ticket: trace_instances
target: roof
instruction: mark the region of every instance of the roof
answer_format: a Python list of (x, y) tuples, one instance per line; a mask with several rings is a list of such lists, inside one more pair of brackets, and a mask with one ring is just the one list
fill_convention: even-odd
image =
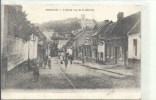
[(127, 37), (127, 34), (135, 24), (137, 22), (141, 15), (141, 12), (137, 12), (139, 13), (135, 13), (122, 19), (122, 20), (117, 21), (116, 25), (112, 32), (111, 31), (110, 35), (107, 36), (107, 38), (108, 40), (113, 39), (123, 38)]
[(75, 40), (77, 39), (80, 34), (81, 36), (82, 31), (77, 32), (77, 35), (72, 39), (67, 42), (66, 45), (67, 48), (70, 48)]
[(82, 46), (86, 41), (87, 44), (86, 38), (89, 38), (88, 43), (89, 44), (91, 43), (89, 43), (92, 33), (94, 32), (92, 31), (83, 31), (77, 38), (77, 42), (78, 40), (77, 45), (78, 47)]
[(46, 37), (39, 29), (37, 33), (34, 34), (38, 36), (40, 40), (42, 40), (46, 39)]
[(74, 39), (78, 38), (81, 34), (83, 31), (84, 30), (82, 30), (78, 32)]
[(84, 42), (84, 45), (91, 45), (91, 35), (88, 40), (85, 41), (87, 42)]
[(100, 39), (104, 39), (113, 31), (116, 26), (117, 22), (112, 22), (107, 28), (105, 32), (102, 34), (100, 34)]
[(95, 32), (92, 36), (98, 35), (99, 34), (103, 34), (107, 28), (112, 22), (111, 20), (110, 22), (106, 24), (104, 22), (103, 25), (96, 31)]
[(136, 23), (131, 29), (128, 33), (128, 35), (136, 34), (141, 32), (141, 20), (139, 19)]
[[(91, 34), (92, 36), (93, 31), (89, 31), (83, 30), (84, 31), (80, 31), (75, 37), (75, 38), (70, 41), (67, 42), (67, 46), (68, 48), (71, 47), (71, 46), (75, 40), (79, 41), (77, 43), (78, 48), (79, 47), (85, 43), (87, 36), (90, 40)], [(90, 44), (91, 44), (91, 41), (89, 44), (89, 41), (86, 42), (88, 42), (87, 45)]]

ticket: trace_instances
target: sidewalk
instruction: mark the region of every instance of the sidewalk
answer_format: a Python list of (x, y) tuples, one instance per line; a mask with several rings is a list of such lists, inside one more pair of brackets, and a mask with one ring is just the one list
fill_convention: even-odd
[(74, 61), (75, 64), (80, 64), (80, 65), (88, 67), (93, 68), (100, 70), (104, 70), (110, 72), (122, 75), (131, 76), (135, 77), (140, 78), (140, 71), (142, 70), (135, 68), (137, 69), (127, 69), (125, 66), (121, 65), (106, 65), (95, 63), (89, 62), (85, 62), (83, 65), (82, 62), (83, 61), (75, 60)]

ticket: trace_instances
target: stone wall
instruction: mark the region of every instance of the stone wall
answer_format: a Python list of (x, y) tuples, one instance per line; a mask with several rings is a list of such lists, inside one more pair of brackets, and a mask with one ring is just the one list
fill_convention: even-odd
[(8, 39), (7, 50), (8, 58), (7, 56), (8, 60), (8, 66), (7, 70), (9, 71), (18, 65), (25, 61), (29, 58), (32, 59), (37, 57), (37, 43), (36, 41), (32, 41), (26, 42), (19, 38), (16, 38), (8, 35)]

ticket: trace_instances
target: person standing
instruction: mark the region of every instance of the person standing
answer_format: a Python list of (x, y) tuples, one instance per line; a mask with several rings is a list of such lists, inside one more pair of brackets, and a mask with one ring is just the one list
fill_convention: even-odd
[(72, 64), (74, 59), (73, 55), (71, 55), (71, 64)]
[(68, 58), (70, 59), (70, 64), (72, 64), (73, 56), (70, 54)]
[(60, 63), (63, 64), (64, 59), (64, 55), (63, 51), (60, 55)]
[(40, 65), (38, 60), (36, 59), (35, 58), (33, 65), (33, 70), (34, 80), (37, 81), (38, 81), (39, 75), (39, 65)]
[(49, 56), (48, 61), (48, 66), (50, 70), (51, 68), (51, 60)]
[(67, 68), (68, 64), (68, 54), (65, 54), (65, 60), (64, 58), (65, 68)]

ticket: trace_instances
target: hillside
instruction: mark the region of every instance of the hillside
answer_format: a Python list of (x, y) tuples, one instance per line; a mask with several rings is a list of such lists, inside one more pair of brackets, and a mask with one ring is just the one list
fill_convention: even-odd
[(52, 21), (46, 22), (40, 25), (39, 26), (41, 30), (53, 30), (59, 34), (59, 35), (63, 35), (64, 33), (68, 33), (68, 34), (72, 32), (70, 31), (76, 30), (81, 28), (80, 23), (80, 19), (76, 18), (69, 18), (64, 20)]

